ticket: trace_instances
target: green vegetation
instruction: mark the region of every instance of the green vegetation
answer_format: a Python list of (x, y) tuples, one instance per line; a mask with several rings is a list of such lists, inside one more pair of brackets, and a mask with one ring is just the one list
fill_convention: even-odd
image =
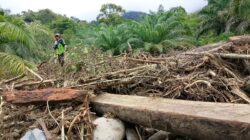
[[(147, 14), (142, 14), (134, 16), (141, 18), (133, 20), (122, 18), (126, 13), (122, 7), (114, 4), (106, 4), (101, 7), (100, 12), (95, 22), (88, 23), (80, 20), (74, 17), (69, 18), (65, 16), (57, 14), (48, 9), (41, 10), (37, 12), (30, 11), (24, 12), (18, 15), (10, 15), (8, 10), (0, 10), (0, 58), (5, 61), (0, 61), (0, 75), (5, 75), (9, 73), (19, 73), (25, 71), (24, 66), (31, 66), (30, 64), (48, 60), (54, 53), (52, 48), (53, 42), (53, 33), (59, 32), (65, 40), (69, 49), (68, 54), (69, 59), (77, 59), (89, 51), (94, 47), (100, 48), (104, 52), (108, 52), (117, 55), (127, 50), (129, 43), (132, 47), (133, 51), (138, 52), (146, 51), (154, 54), (167, 53), (169, 49), (175, 49), (182, 50), (190, 47), (203, 45), (226, 39), (231, 36), (236, 35), (247, 34), (250, 30), (250, 0), (208, 0), (208, 5), (201, 10), (195, 13), (189, 14), (181, 7), (176, 7), (166, 11), (162, 5), (159, 6), (158, 11)], [(138, 12), (131, 12), (138, 14)]]
[(120, 6), (110, 3), (102, 5), (101, 10), (100, 8), (100, 13), (97, 17), (98, 22), (107, 24), (108, 25), (116, 25), (122, 23), (123, 20), (122, 15), (124, 14), (125, 10)]

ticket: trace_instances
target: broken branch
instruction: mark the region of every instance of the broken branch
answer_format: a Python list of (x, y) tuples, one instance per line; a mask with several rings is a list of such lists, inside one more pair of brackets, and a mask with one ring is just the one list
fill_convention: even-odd
[[(218, 57), (232, 59), (250, 59), (250, 55), (245, 54), (241, 54), (229, 53), (212, 53), (210, 54), (214, 55)], [(207, 55), (207, 52), (201, 53), (194, 53), (190, 52), (188, 53), (182, 53), (185, 55)]]
[(53, 79), (51, 80), (37, 81), (33, 82), (25, 83), (18, 84), (14, 86), (15, 89), (19, 89), (26, 86), (31, 86), (45, 84), (50, 84), (48, 83), (52, 84), (56, 81), (58, 81)]
[(233, 93), (243, 99), (247, 102), (250, 103), (250, 98), (245, 94), (247, 93), (245, 93), (241, 90), (238, 88), (234, 88), (230, 91)]
[(47, 139), (48, 140), (53, 140), (54, 139), (51, 134), (48, 130), (43, 120), (41, 119), (39, 119), (38, 122), (42, 128)]
[(22, 78), (26, 76), (26, 74), (24, 73), (22, 74), (17, 76), (13, 78), (3, 81), (4, 84), (7, 84)]
[(159, 61), (145, 60), (138, 59), (132, 58), (126, 58), (126, 60), (131, 61), (137, 62), (140, 63), (148, 63), (157, 64), (161, 64), (163, 63)]
[(27, 70), (31, 73), (42, 81), (43, 81), (43, 78), (38, 74), (31, 69), (27, 67), (25, 67), (26, 69)]

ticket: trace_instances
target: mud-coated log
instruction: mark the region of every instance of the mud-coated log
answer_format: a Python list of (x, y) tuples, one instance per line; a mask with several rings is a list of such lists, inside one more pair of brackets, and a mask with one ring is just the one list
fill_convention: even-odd
[(160, 98), (144, 97), (121, 95), (102, 94), (94, 98), (93, 97), (91, 102), (92, 106), (96, 112), (101, 113), (109, 112), (113, 114), (122, 120), (138, 124), (149, 127), (191, 137), (192, 138), (206, 140), (235, 140), (246, 140), (250, 138), (250, 105), (244, 104), (215, 103), (201, 102), (187, 101), (166, 99)]
[(12, 91), (3, 93), (3, 99), (7, 102), (17, 104), (23, 104), (30, 103), (28, 104), (42, 102), (46, 102), (47, 100), (51, 102), (55, 102), (76, 101), (81, 101), (85, 98), (82, 98), (88, 94), (88, 92), (87, 91), (83, 91), (70, 89), (60, 88), (51, 88), (47, 89), (38, 90), (28, 91)]

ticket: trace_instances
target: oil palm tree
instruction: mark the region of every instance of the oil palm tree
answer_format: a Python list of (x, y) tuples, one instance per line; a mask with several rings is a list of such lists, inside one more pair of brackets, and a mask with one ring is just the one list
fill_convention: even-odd
[(200, 13), (200, 18), (201, 20), (200, 25), (200, 29), (198, 30), (197, 37), (198, 38), (203, 34), (208, 33), (206, 32), (212, 31), (219, 35), (219, 34), (224, 32), (225, 30), (226, 25), (227, 21), (229, 18), (229, 12), (227, 8), (230, 2), (230, 0), (208, 0), (208, 5), (203, 8)]
[(190, 26), (187, 24), (187, 20), (188, 16), (185, 10), (181, 7), (178, 7), (174, 8), (170, 9), (172, 10), (166, 12), (154, 13), (150, 16), (145, 17), (145, 19), (141, 22), (134, 22), (133, 32), (135, 33), (137, 37), (141, 39), (145, 42), (147, 42), (146, 46), (146, 50), (153, 50), (155, 49), (150, 47), (156, 47), (154, 48), (160, 52), (168, 51), (166, 50), (169, 48), (178, 48), (182, 47), (183, 48), (192, 44), (192, 38), (188, 37), (192, 34)]
[(227, 28), (226, 32), (232, 30), (230, 29), (235, 28), (236, 33), (238, 34), (242, 34), (248, 30), (250, 26), (250, 14), (249, 16), (250, 8), (250, 1), (248, 0), (232, 0), (229, 6), (230, 12), (230, 19), (228, 21)]
[(117, 54), (121, 53), (125, 48), (126, 50), (127, 45), (127, 41), (132, 38), (133, 38), (133, 34), (131, 33), (129, 29), (129, 25), (126, 23), (124, 23), (116, 26), (112, 26), (102, 25), (102, 26), (98, 32), (96, 33), (97, 41), (97, 46), (101, 48), (102, 50), (106, 51), (111, 50), (113, 54)]
[(32, 35), (23, 21), (19, 18), (12, 16), (7, 16), (1, 15), (0, 18), (0, 43), (17, 42), (28, 47), (28, 48), (32, 48), (33, 45), (34, 47), (34, 40)]
[(34, 53), (35, 42), (33, 36), (34, 26), (27, 25), (21, 18), (14, 16), (8, 16), (0, 15), (0, 60), (1, 58), (0, 65), (0, 75), (2, 76), (6, 76), (6, 74), (18, 74), (23, 73), (26, 69), (27, 65), (30, 68), (31, 64), (24, 60), (25, 57), (23, 57), (31, 54)]
[(200, 15), (201, 22), (200, 27), (197, 34), (197, 38), (198, 38), (203, 34), (207, 33), (211, 31), (217, 34), (218, 35), (222, 33), (225, 33), (234, 32), (238, 34), (243, 34), (249, 27), (250, 19), (249, 15), (250, 9), (250, 1), (248, 0), (208, 0), (208, 5), (201, 10)]

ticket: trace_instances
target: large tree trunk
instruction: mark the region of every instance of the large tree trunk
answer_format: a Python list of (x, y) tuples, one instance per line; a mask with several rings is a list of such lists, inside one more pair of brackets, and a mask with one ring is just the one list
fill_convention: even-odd
[(48, 101), (53, 102), (78, 101), (82, 101), (84, 98), (88, 93), (87, 91), (83, 91), (70, 89), (58, 88), (49, 88), (51, 89), (46, 89), (30, 91), (12, 91), (3, 93), (3, 95), (2, 95), (5, 101), (16, 104), (24, 104), (29, 103), (29, 104), (33, 103), (44, 102)]
[(187, 101), (158, 98), (142, 97), (135, 96), (119, 95), (103, 94), (91, 99), (91, 103), (96, 112), (102, 113), (109, 112), (113, 114), (119, 118), (126, 121), (161, 130), (163, 130), (177, 134), (189, 136), (192, 138), (201, 139), (217, 140), (238, 139), (245, 140), (250, 138), (250, 105), (239, 104), (217, 103)]

